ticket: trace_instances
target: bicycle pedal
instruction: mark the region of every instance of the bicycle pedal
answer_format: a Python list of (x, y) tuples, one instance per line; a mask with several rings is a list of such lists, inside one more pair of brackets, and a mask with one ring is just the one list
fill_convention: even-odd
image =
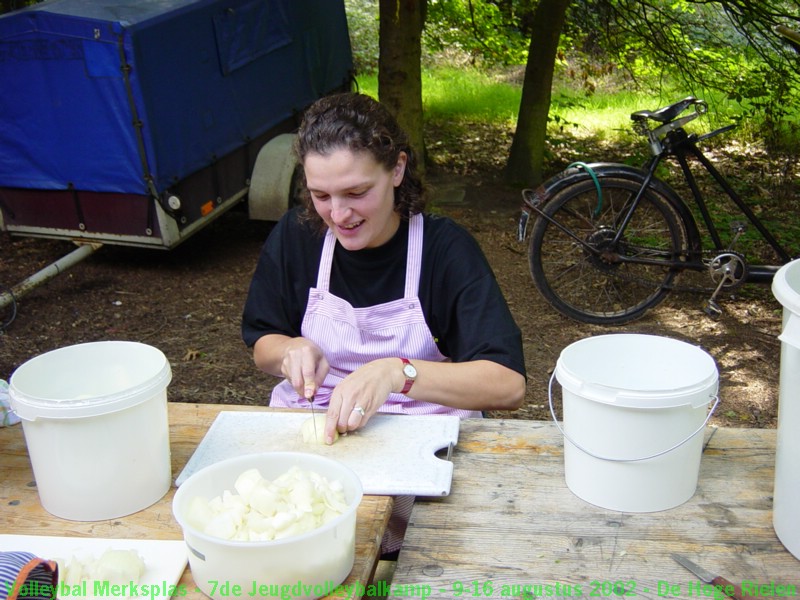
[(722, 314), (722, 310), (720, 306), (713, 300), (708, 300), (705, 304), (703, 308), (704, 313), (708, 316), (715, 319), (719, 318)]
[(730, 228), (731, 232), (735, 234), (737, 233), (741, 234), (746, 232), (748, 228), (748, 223), (745, 221), (732, 221), (730, 224)]

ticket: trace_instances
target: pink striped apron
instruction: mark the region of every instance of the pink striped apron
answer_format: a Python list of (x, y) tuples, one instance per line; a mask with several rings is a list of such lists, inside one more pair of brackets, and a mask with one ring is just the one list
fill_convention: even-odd
[[(423, 215), (417, 214), (410, 219), (404, 297), (400, 299), (368, 307), (355, 308), (348, 302), (329, 292), (330, 275), (336, 239), (332, 232), (328, 230), (324, 242), (316, 288), (310, 289), (308, 305), (301, 328), (302, 335), (318, 344), (329, 362), (331, 369), (315, 397), (315, 405), (327, 406), (333, 389), (346, 376), (360, 366), (376, 359), (393, 356), (419, 360), (440, 361), (448, 360), (440, 352), (426, 323), (418, 296), (422, 257), (423, 235)], [(393, 392), (378, 412), (401, 414), (444, 414), (468, 418), (481, 417), (481, 412), (449, 408), (438, 404), (414, 400)], [(395, 505), (380, 547), (383, 553), (393, 552), (400, 549), (414, 501), (414, 496), (400, 496), (395, 498)], [(298, 396), (287, 380), (273, 389), (270, 406), (287, 407), (308, 407), (308, 402)]]
[[(316, 288), (310, 289), (308, 304), (301, 328), (302, 335), (318, 344), (330, 364), (330, 371), (315, 397), (315, 406), (327, 406), (332, 392), (336, 385), (357, 368), (375, 359), (395, 356), (418, 360), (439, 361), (447, 360), (440, 352), (427, 325), (418, 296), (418, 290), (422, 259), (423, 233), (423, 216), (419, 213), (410, 219), (404, 297), (390, 302), (356, 309), (348, 302), (329, 292), (330, 275), (336, 239), (332, 232), (328, 231), (324, 242)], [(407, 414), (443, 414), (469, 418), (481, 417), (481, 412), (446, 407), (438, 404), (415, 400), (398, 393), (392, 393), (379, 411), (384, 413)], [(273, 389), (270, 405), (276, 407), (308, 407), (308, 402), (298, 396), (288, 381), (283, 381)]]

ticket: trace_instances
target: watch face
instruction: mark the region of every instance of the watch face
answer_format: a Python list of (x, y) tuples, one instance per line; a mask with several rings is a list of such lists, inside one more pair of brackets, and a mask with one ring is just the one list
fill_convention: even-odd
[(417, 371), (415, 367), (413, 365), (409, 364), (405, 364), (403, 367), (403, 371), (406, 376), (413, 379), (417, 376)]

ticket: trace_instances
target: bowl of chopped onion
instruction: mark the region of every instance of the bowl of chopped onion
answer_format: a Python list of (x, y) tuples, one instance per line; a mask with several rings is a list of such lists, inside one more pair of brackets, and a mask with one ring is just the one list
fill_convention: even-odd
[(363, 495), (361, 481), (351, 469), (337, 460), (309, 453), (295, 452), (271, 452), (240, 456), (215, 463), (196, 472), (178, 488), (173, 501), (173, 513), (183, 532), (194, 582), (210, 598), (229, 600), (231, 596), (269, 597), (290, 597), (294, 599), (313, 599), (332, 594), (353, 569), (355, 551), (356, 512)]

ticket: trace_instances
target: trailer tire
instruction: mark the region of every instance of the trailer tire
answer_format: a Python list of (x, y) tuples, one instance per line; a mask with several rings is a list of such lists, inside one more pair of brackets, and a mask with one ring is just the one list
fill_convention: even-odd
[(272, 139), (263, 146), (259, 152), (252, 172), (248, 194), (248, 211), (250, 219), (257, 220), (277, 221), (293, 203), (295, 180), (298, 163), (294, 154), (293, 149), (295, 134), (281, 134)]

